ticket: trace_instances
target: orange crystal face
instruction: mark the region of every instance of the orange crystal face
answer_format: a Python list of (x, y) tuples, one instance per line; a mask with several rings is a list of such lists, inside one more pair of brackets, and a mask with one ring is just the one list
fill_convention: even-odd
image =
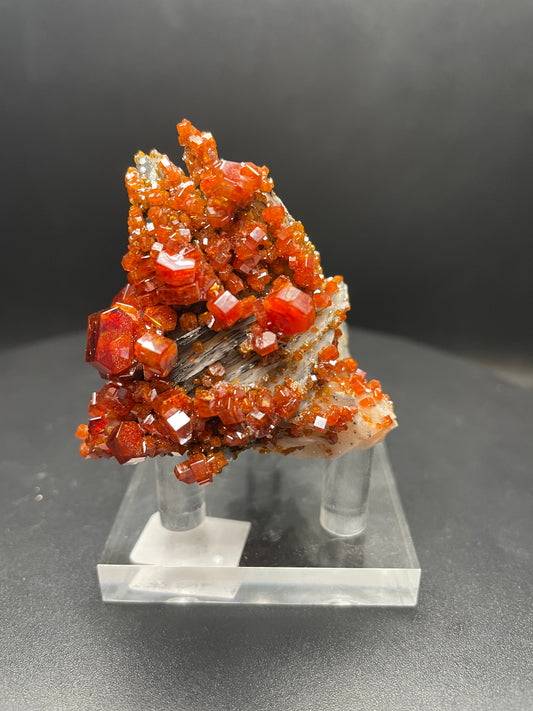
[(313, 325), (315, 318), (315, 309), (312, 298), (306, 293), (291, 285), (287, 285), (278, 290), (274, 290), (265, 297), (263, 305), (268, 318), (273, 326), (280, 332), (286, 335), (292, 335), (305, 332)]
[[(190, 456), (174, 470), (181, 481), (205, 484), (227, 464), (227, 458), (246, 447), (271, 444), (282, 430), (285, 436), (298, 437), (318, 432), (331, 446), (358, 414), (378, 431), (394, 426), (392, 417), (378, 409), (389, 401), (377, 380), (369, 382), (351, 358), (340, 359), (337, 347), (348, 304), (332, 315), (330, 344), (320, 352), (311, 377), (299, 383), (286, 374), (274, 382), (243, 386), (229, 380), (223, 363), (210, 361), (203, 340), (230, 329), (241, 329), (242, 337), (235, 355), (260, 366), (278, 362), (296, 366), (307, 355), (301, 350), (291, 351), (292, 338), (313, 330), (317, 315), (331, 306), (342, 278), (324, 279), (319, 256), (300, 222), (294, 220), (272, 191), (274, 185), (266, 167), (220, 159), (214, 139), (185, 120), (177, 126), (188, 173), (157, 152), (136, 155), (136, 165), (126, 172), (126, 186), (131, 204), (128, 218), (129, 246), (122, 261), (128, 283), (118, 292), (110, 307), (89, 316), (86, 359), (108, 382), (90, 399), (88, 423), (78, 427), (82, 455), (89, 458), (114, 457), (121, 463), (135, 463), (143, 458), (178, 453)], [(179, 369), (182, 357), (189, 361), (199, 357), (207, 359), (205, 369), (185, 389), (179, 380), (170, 379)], [(350, 404), (337, 404), (326, 396), (332, 383), (351, 399)], [(195, 331), (199, 335), (185, 357), (175, 341)], [(316, 391), (321, 396), (310, 400), (309, 394)]]
[(182, 250), (174, 254), (162, 248), (156, 260), (155, 269), (156, 276), (163, 281), (165, 281), (174, 286), (184, 286), (193, 283), (195, 278), (197, 264), (195, 259), (188, 255), (188, 250)]
[(176, 343), (172, 340), (157, 333), (148, 331), (142, 336), (136, 340), (134, 349), (136, 356), (140, 363), (146, 366), (157, 375), (164, 376), (168, 374), (177, 362), (177, 357), (178, 353)]
[(227, 327), (231, 326), (238, 321), (241, 316), (241, 308), (240, 301), (229, 291), (223, 291), (215, 300), (208, 302), (207, 307), (212, 314), (221, 321), (222, 324)]
[(134, 344), (139, 322), (137, 310), (125, 304), (118, 304), (106, 310), (93, 314), (89, 317), (88, 338), (86, 360), (104, 375), (115, 375), (127, 369), (134, 363)]
[(128, 462), (132, 463), (144, 459), (145, 454), (145, 450), (142, 427), (137, 423), (132, 421), (125, 421), (120, 423), (109, 439), (108, 442), (109, 450), (121, 464)]

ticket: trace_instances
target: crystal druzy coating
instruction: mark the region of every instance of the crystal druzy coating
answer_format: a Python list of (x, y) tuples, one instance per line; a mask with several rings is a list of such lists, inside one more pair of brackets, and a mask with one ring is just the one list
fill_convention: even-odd
[(107, 308), (89, 316), (86, 359), (107, 382), (89, 401), (89, 421), (78, 428), (84, 458), (114, 457), (121, 463), (135, 463), (146, 457), (171, 454), (188, 455), (174, 470), (183, 482), (207, 483), (223, 468), (229, 458), (248, 447), (299, 455), (334, 457), (351, 448), (372, 446), (396, 425), (392, 404), (377, 380), (369, 380), (348, 353), (343, 325), (349, 305), (346, 288), (341, 277), (324, 278), (319, 256), (300, 222), (295, 221), (275, 194), (267, 167), (219, 159), (214, 138), (185, 120), (177, 126), (188, 174), (157, 151), (136, 154), (136, 165), (126, 172), (126, 185), (130, 202), (128, 251), (121, 262), (129, 280)]

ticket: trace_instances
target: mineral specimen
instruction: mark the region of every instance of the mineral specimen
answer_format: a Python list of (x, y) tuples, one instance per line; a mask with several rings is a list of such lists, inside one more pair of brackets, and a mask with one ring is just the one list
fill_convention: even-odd
[(299, 222), (295, 221), (275, 194), (267, 168), (219, 159), (214, 138), (183, 120), (177, 127), (189, 175), (156, 150), (135, 155), (135, 165), (126, 172), (126, 185), (130, 201), (128, 251), (121, 262), (129, 279), (108, 308), (89, 316), (86, 359), (108, 382), (90, 398), (88, 424), (78, 427), (82, 455), (88, 458), (115, 457), (121, 464), (135, 463), (146, 457), (173, 454), (188, 455), (175, 469), (176, 477), (185, 482), (209, 483), (231, 458), (247, 447), (307, 457), (336, 457), (350, 449), (372, 447), (396, 426), (392, 403), (377, 380), (369, 380), (348, 352), (344, 323), (349, 306), (347, 289), (341, 277), (324, 278), (318, 253)]

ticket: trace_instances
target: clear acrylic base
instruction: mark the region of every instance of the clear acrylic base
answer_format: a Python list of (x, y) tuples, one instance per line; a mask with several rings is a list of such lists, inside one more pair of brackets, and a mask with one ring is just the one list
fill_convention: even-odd
[(207, 516), (201, 525), (189, 531), (169, 531), (161, 525), (158, 509), (154, 462), (148, 461), (137, 465), (103, 552), (98, 572), (103, 600), (124, 602), (342, 605), (411, 607), (416, 605), (420, 578), (420, 569), (384, 445), (378, 445), (374, 451), (365, 532), (357, 536), (337, 536), (327, 532), (320, 524), (321, 493), (326, 463), (322, 460), (300, 460), (290, 457), (245, 452), (206, 488)]

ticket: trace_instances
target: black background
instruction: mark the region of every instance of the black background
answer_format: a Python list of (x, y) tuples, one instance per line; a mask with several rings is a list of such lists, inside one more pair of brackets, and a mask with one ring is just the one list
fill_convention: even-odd
[(5, 345), (85, 326), (87, 313), (105, 307), (125, 281), (119, 261), (126, 248), (127, 199), (122, 178), (136, 150), (156, 147), (176, 160), (181, 155), (174, 124), (184, 116), (215, 135), (223, 158), (269, 164), (279, 194), (321, 250), (326, 273), (344, 273), (352, 294), (351, 322), (463, 351), (527, 354), (533, 345), (529, 314), (532, 303), (533, 67), (533, 3), (527, 0), (320, 0), (90, 0), (29, 0), (1, 3), (2, 139), (2, 340)]

